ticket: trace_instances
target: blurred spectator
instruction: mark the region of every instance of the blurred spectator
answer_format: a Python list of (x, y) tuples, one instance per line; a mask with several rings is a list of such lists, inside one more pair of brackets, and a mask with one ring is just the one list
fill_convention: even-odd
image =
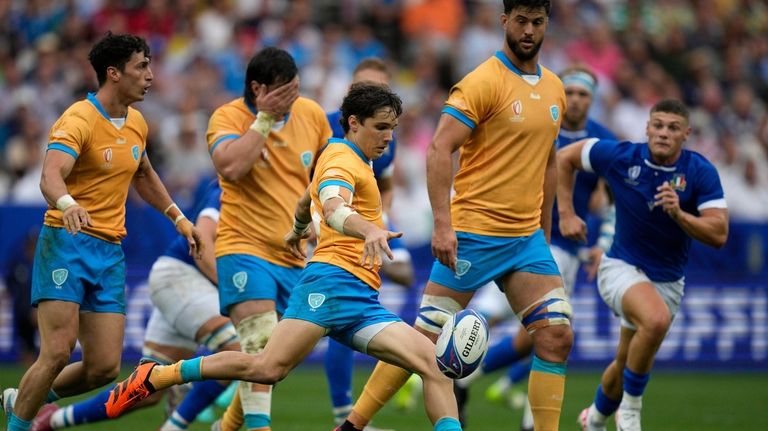
[(6, 288), (13, 302), (13, 323), (15, 335), (19, 349), (19, 362), (28, 367), (34, 362), (37, 356), (36, 338), (37, 332), (37, 317), (36, 308), (31, 307), (31, 296), (32, 264), (39, 226), (30, 230), (18, 246), (19, 252), (12, 255), (13, 259), (9, 266), (5, 280)]

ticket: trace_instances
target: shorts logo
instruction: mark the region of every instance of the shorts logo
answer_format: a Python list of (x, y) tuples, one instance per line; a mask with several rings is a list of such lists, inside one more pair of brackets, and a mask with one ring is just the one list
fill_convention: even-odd
[(559, 107), (555, 105), (551, 105), (550, 108), (550, 113), (553, 121), (558, 121), (559, 117)]
[(466, 260), (458, 259), (457, 258), (456, 265), (456, 277), (459, 278), (464, 275), (468, 272), (471, 266), (471, 262)]
[(61, 287), (66, 281), (68, 277), (68, 270), (61, 268), (52, 271), (52, 279), (55, 284), (57, 289), (61, 289)]
[(131, 148), (133, 158), (137, 161), (139, 160), (139, 147), (136, 145)]
[(248, 279), (248, 275), (245, 271), (241, 271), (234, 274), (232, 278), (233, 283), (237, 289), (239, 293), (243, 293)]
[(312, 152), (310, 151), (306, 151), (301, 154), (301, 159), (302, 163), (306, 169), (307, 168), (310, 167), (312, 160)]
[(316, 293), (312, 293), (308, 295), (308, 303), (312, 310), (313, 311), (319, 307), (323, 304), (326, 298), (327, 297), (323, 294)]

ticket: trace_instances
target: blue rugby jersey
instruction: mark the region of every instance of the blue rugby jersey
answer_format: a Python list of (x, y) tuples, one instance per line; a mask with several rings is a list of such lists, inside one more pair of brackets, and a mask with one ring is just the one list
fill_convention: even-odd
[[(598, 183), (598, 174), (579, 171), (576, 176), (573, 194), (573, 204), (575, 213), (586, 222), (589, 211), (589, 204), (590, 198)], [(598, 122), (588, 119), (585, 129), (574, 131), (564, 130), (561, 125), (557, 143), (558, 150), (580, 140), (588, 138), (597, 138), (603, 140), (617, 140), (616, 136), (609, 130)], [(553, 210), (551, 236), (551, 243), (572, 254), (576, 255), (581, 244), (577, 241), (571, 240), (563, 237), (559, 230), (559, 219), (557, 202), (554, 203)]]
[(606, 179), (614, 194), (616, 205), (616, 233), (608, 256), (620, 259), (643, 270), (652, 281), (661, 282), (677, 281), (684, 276), (684, 267), (687, 262), (691, 239), (662, 208), (653, 206), (658, 187), (666, 181), (670, 182), (678, 193), (682, 210), (698, 216), (700, 210), (711, 208), (727, 208), (717, 169), (700, 154), (685, 149), (675, 164), (668, 166), (655, 165), (652, 160), (646, 143), (619, 142), (594, 139), (588, 142), (582, 150), (581, 159), (585, 171), (596, 173)]
[[(220, 207), (220, 203), (221, 189), (217, 181), (213, 181), (206, 192), (201, 201), (197, 203), (194, 215), (190, 220), (194, 222), (201, 216), (209, 217), (218, 222)], [(189, 255), (189, 247), (186, 238), (178, 235), (165, 250), (162, 255), (172, 257), (189, 264), (195, 266), (194, 258)], [(214, 244), (205, 244), (210, 248)]]

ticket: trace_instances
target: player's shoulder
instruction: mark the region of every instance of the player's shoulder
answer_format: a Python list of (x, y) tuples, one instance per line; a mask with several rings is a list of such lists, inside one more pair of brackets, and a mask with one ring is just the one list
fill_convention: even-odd
[(306, 97), (299, 96), (291, 108), (292, 112), (307, 114), (311, 114), (321, 116), (327, 118), (325, 112), (319, 104), (315, 101)]
[(682, 154), (687, 157), (688, 161), (688, 169), (704, 169), (717, 171), (715, 165), (703, 155), (693, 150), (683, 149)]
[(613, 132), (605, 126), (599, 122), (591, 118), (588, 118), (586, 128), (589, 136), (605, 140), (617, 140), (617, 138)]
[(60, 119), (71, 119), (80, 120), (85, 122), (91, 124), (101, 115), (97, 108), (89, 101), (84, 99), (73, 103), (64, 111), (60, 117)]
[(563, 88), (562, 82), (559, 76), (555, 73), (546, 67), (540, 65), (541, 75), (541, 81), (547, 83), (547, 85), (550, 85), (558, 87)]
[(225, 103), (214, 110), (214, 115), (224, 115), (241, 114), (245, 114), (249, 112), (249, 109), (243, 97), (240, 97), (229, 101)]

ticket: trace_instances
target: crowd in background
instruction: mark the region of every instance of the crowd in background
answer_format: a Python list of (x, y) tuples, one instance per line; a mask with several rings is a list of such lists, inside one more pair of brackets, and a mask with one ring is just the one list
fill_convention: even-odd
[[(393, 217), (406, 234), (404, 239), (412, 245), (430, 240), (431, 218), (425, 183), (425, 153), (450, 86), (502, 46), (500, 23), (502, 0), (0, 0), (0, 203), (43, 204), (38, 184), (49, 127), (72, 102), (97, 89), (95, 76), (86, 58), (93, 42), (107, 32), (139, 34), (147, 39), (152, 51), (153, 84), (145, 101), (137, 105), (150, 124), (148, 155), (179, 205), (189, 204), (200, 183), (214, 174), (205, 139), (208, 117), (215, 108), (242, 93), (246, 61), (262, 46), (279, 46), (291, 52), (300, 68), (302, 94), (316, 100), (328, 111), (338, 109), (356, 62), (368, 56), (380, 56), (392, 66), (394, 88), (404, 100), (405, 111), (397, 131), (399, 145), (395, 173), (396, 190)], [(692, 107), (692, 133), (687, 145), (718, 165), (733, 220), (768, 221), (768, 4), (764, 0), (555, 0), (541, 56), (541, 64), (556, 72), (578, 62), (594, 68), (600, 79), (592, 114), (624, 139), (643, 142), (649, 107), (663, 97), (679, 97)]]

